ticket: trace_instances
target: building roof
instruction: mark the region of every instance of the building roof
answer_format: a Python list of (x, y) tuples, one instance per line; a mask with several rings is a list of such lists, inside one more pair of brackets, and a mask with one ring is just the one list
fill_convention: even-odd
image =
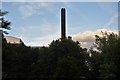
[(10, 36), (4, 36), (5, 40), (6, 38), (7, 43), (14, 44), (19, 44), (23, 43), (21, 39), (16, 37)]

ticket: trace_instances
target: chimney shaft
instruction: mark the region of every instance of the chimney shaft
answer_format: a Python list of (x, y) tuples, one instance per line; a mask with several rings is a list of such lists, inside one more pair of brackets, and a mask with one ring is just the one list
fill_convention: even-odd
[(65, 16), (66, 18), (65, 12), (65, 8), (62, 8), (61, 11), (61, 36), (62, 40), (64, 38), (66, 38), (66, 20)]

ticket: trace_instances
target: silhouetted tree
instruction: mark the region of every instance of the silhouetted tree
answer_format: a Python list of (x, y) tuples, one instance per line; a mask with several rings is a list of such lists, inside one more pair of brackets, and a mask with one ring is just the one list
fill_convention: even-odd
[[(3, 16), (7, 14), (9, 12), (5, 11), (4, 11), (0, 9), (0, 28), (10, 30), (11, 29), (10, 26), (11, 23), (7, 20), (5, 20)], [(3, 33), (8, 34), (7, 32), (3, 30)]]
[(0, 9), (0, 26), (1, 30), (0, 31), (2, 32), (2, 46), (8, 45), (5, 43), (7, 43), (5, 37), (4, 39), (4, 34), (3, 33), (8, 34), (8, 32), (4, 30), (7, 30), (5, 29), (10, 30), (11, 29), (10, 26), (11, 23), (9, 21), (5, 20), (3, 16), (7, 14), (9, 12), (5, 11), (4, 11)]
[(96, 36), (96, 46), (99, 51), (102, 58), (101, 59), (102, 62), (99, 67), (100, 68), (99, 71), (100, 74), (99, 77), (101, 80), (120, 80), (117, 78), (119, 78), (118, 74), (119, 76), (118, 70), (119, 72), (119, 63), (118, 65), (120, 58), (120, 54), (119, 54), (120, 52), (119, 51), (120, 47), (118, 47), (119, 38), (118, 35), (117, 35), (113, 33), (101, 33), (104, 35), (101, 37), (97, 35)]
[(5, 47), (4, 46), (3, 53), (3, 66), (2, 64), (3, 68), (2, 66), (3, 70), (3, 77), (1, 78), (6, 79), (14, 79), (12, 78), (17, 79), (22, 78), (29, 79), (33, 78), (32, 69), (31, 71), (31, 66), (36, 63), (39, 50), (40, 49), (34, 48), (36, 49), (32, 49), (31, 47), (22, 46), (21, 44), (21, 46), (11, 45), (12, 44), (8, 45)]
[[(90, 48), (88, 53), (90, 54), (88, 61), (89, 63), (88, 62), (89, 66), (89, 71), (88, 78), (91, 80), (98, 80), (99, 78), (99, 67), (102, 62), (103, 61), (100, 53), (94, 50), (94, 48), (90, 47), (92, 48)], [(93, 78), (93, 76), (94, 76), (94, 77)]]
[(49, 48), (41, 48), (40, 51), (40, 55), (36, 64), (33, 65), (33, 71), (35, 75), (36, 73), (35, 77), (38, 79), (41, 79), (46, 78), (51, 79), (55, 78), (56, 79), (62, 78), (69, 79), (71, 78), (75, 80), (81, 79), (86, 80), (87, 78), (88, 69), (86, 61), (87, 51), (87, 49), (83, 49), (75, 42), (70, 39), (67, 39), (63, 40), (59, 39), (57, 40), (52, 42), (49, 46)]

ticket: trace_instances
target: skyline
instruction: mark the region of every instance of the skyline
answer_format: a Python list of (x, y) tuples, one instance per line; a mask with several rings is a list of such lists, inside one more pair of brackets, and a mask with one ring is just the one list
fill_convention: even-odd
[(2, 9), (9, 12), (5, 17), (5, 19), (7, 19), (12, 23), (11, 26), (12, 29), (9, 31), (9, 35), (17, 37), (22, 39), (25, 44), (29, 46), (46, 46), (52, 42), (52, 40), (56, 40), (56, 39), (60, 38), (61, 33), (60, 17), (60, 11), (62, 7), (65, 8), (66, 8), (66, 35), (68, 36), (72, 36), (73, 40), (77, 40), (82, 42), (83, 44), (83, 46), (87, 46), (94, 41), (94, 35), (96, 34), (100, 34), (100, 30), (112, 31), (117, 32), (118, 28), (117, 17), (118, 19), (118, 6), (117, 2), (74, 2), (37, 2), (39, 3), (33, 2), (20, 2), (22, 3), (16, 2), (3, 2), (2, 5)]

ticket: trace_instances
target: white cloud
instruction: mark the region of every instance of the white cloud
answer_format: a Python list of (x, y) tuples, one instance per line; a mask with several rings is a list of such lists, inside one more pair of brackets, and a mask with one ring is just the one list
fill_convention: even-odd
[(104, 32), (109, 32), (107, 33), (115, 32), (113, 33), (118, 34), (117, 31), (113, 30), (103, 29), (99, 29), (95, 31), (85, 31), (85, 32), (80, 34), (80, 33), (73, 35), (73, 40), (78, 41), (80, 42), (82, 47), (89, 47), (93, 45), (91, 44), (93, 44), (95, 39), (95, 35), (103, 36), (102, 35), (101, 31)]
[[(22, 39), (25, 44), (29, 46), (29, 45), (32, 46), (44, 46), (42, 45), (47, 46), (53, 41), (51, 40), (55, 40), (59, 38), (60, 38), (60, 31), (58, 31), (55, 27), (56, 25), (51, 24), (51, 25), (47, 23), (46, 24), (38, 26), (32, 26), (28, 28), (22, 27), (24, 28), (18, 29), (17, 29), (19, 33), (18, 35), (20, 39)], [(82, 47), (86, 47), (89, 48), (93, 44), (95, 39), (95, 35), (100, 35), (100, 36), (102, 35), (101, 31), (104, 32), (111, 32), (109, 33), (114, 32), (116, 35), (117, 33), (117, 31), (113, 30), (103, 29), (99, 29), (95, 31), (86, 31), (80, 34), (80, 33), (72, 35), (74, 41), (78, 41), (80, 42)]]
[[(30, 3), (24, 2), (26, 3), (21, 3), (23, 4), (19, 6), (19, 10), (21, 14), (25, 17), (28, 17), (34, 15), (40, 15), (44, 14), (43, 10), (47, 10), (45, 11), (52, 13), (54, 12), (54, 7), (48, 2), (37, 2), (39, 3), (35, 2), (28, 2)], [(17, 4), (16, 3), (16, 5), (17, 5)]]

